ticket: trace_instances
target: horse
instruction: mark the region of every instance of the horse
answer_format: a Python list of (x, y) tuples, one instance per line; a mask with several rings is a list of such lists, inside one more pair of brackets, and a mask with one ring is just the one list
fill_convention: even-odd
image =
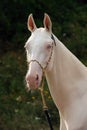
[(43, 23), (44, 23), (44, 27), (37, 28), (32, 14), (29, 15), (27, 23), (28, 29), (31, 33), (31, 36), (30, 36), (25, 44), (26, 53), (28, 65), (28, 69), (27, 73), (25, 77), (28, 89), (37, 89), (41, 82), (43, 74), (43, 69), (44, 71), (49, 88), (52, 97), (55, 104), (59, 111), (60, 119), (60, 130), (87, 130), (87, 67), (81, 63), (77, 57), (69, 51), (67, 47), (52, 33), (52, 23), (49, 15), (45, 13)]

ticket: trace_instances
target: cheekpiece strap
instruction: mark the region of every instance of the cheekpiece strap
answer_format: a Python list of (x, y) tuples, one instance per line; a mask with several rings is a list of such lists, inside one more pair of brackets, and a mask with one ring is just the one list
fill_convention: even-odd
[(51, 34), (51, 38), (54, 42), (55, 46), (56, 46), (55, 38), (54, 38), (53, 34)]

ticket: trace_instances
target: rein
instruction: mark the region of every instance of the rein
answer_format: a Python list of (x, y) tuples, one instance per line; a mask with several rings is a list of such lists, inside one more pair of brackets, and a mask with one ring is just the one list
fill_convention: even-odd
[(32, 62), (36, 62), (40, 67), (42, 70), (42, 79), (40, 87), (38, 88), (41, 94), (43, 106), (43, 110), (47, 118), (49, 124), (50, 130), (54, 130), (51, 122), (51, 118), (49, 112), (46, 102), (44, 94), (44, 87), (45, 75), (45, 71), (47, 68), (51, 60), (53, 53), (53, 45), (57, 46), (56, 45), (56, 44), (53, 34), (51, 34), (51, 39), (53, 40), (52, 45), (52, 47), (50, 55), (48, 60), (44, 68), (39, 61), (35, 60), (35, 59), (30, 61), (28, 64), (28, 65)]
[(46, 116), (50, 129), (50, 130), (54, 130), (52, 125), (51, 118), (48, 107), (46, 103), (46, 100), (44, 94), (44, 86), (45, 76), (43, 72), (42, 83), (41, 81), (41, 86), (38, 88), (41, 94), (42, 102), (43, 106), (43, 110)]

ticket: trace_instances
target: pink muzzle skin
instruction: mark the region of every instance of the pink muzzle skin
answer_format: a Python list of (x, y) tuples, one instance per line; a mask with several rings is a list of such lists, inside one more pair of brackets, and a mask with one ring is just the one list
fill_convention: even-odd
[(32, 63), (28, 65), (30, 65), (29, 68), (28, 73), (27, 71), (26, 78), (25, 77), (27, 85), (26, 88), (27, 86), (27, 90), (33, 89), (37, 89), (38, 87), (39, 85), (40, 87), (40, 83), (42, 79), (42, 75), (43, 75), (41, 67), (39, 66), (37, 62), (32, 62)]
[(30, 75), (26, 75), (26, 81), (28, 86), (26, 86), (32, 89), (34, 89), (38, 88), (38, 87), (40, 83), (38, 74), (35, 74), (35, 76)]

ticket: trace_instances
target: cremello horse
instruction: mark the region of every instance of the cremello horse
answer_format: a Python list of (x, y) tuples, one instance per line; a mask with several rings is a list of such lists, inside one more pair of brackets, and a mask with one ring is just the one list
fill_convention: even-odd
[(31, 31), (31, 35), (29, 39), (27, 41), (25, 45), (26, 50), (27, 54), (27, 60), (29, 63), (29, 67), (28, 71), (26, 75), (27, 88), (35, 89), (39, 86), (42, 78), (42, 70), (44, 67), (46, 77), (51, 95), (59, 111), (60, 115), (60, 130), (87, 130), (87, 68), (60, 42), (54, 34), (52, 34), (52, 24), (50, 18), (47, 14), (45, 14), (44, 19), (44, 28), (37, 28), (34, 21), (32, 14), (30, 14), (28, 18), (28, 22), (27, 23), (29, 31)]

